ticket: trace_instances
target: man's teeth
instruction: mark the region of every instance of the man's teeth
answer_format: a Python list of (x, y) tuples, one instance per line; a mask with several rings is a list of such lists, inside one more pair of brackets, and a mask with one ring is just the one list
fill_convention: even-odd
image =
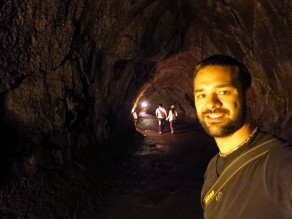
[(211, 118), (218, 118), (222, 116), (222, 114), (209, 114), (208, 116)]

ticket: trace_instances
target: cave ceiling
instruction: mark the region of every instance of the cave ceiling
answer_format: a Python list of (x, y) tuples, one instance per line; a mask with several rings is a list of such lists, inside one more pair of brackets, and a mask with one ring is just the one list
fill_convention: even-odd
[[(167, 108), (174, 103), (181, 114), (191, 120), (196, 120), (193, 98), (192, 78), (194, 66), (205, 57), (215, 54), (225, 54), (233, 56), (244, 63), (251, 72), (253, 77), (254, 101), (249, 105), (253, 117), (262, 129), (291, 140), (292, 116), (292, 2), (288, 0), (275, 1), (271, 0), (121, 0), (8, 0), (0, 2), (0, 111), (1, 115), (0, 132), (0, 185), (6, 184), (13, 177), (19, 178), (23, 177), (21, 182), (11, 185), (4, 189), (0, 188), (1, 216), (3, 211), (7, 217), (12, 214), (17, 218), (42, 218), (54, 209), (53, 218), (68, 218), (75, 214), (72, 209), (82, 201), (88, 203), (92, 196), (92, 188), (96, 189), (94, 195), (103, 194), (97, 189), (106, 186), (101, 176), (104, 172), (104, 168), (112, 165), (133, 143), (135, 128), (130, 112), (133, 106), (143, 100), (147, 100), (152, 108), (160, 102)], [(26, 210), (27, 205), (31, 211)]]
[[(286, 124), (291, 124), (291, 27), (291, 1), (282, 1), (278, 2), (253, 0), (245, 1), (187, 1), (154, 1), (145, 0), (137, 2), (131, 1), (69, 1), (46, 1), (39, 3), (35, 1), (9, 1), (1, 3), (1, 75), (0, 90), (5, 96), (6, 105), (5, 110), (16, 120), (20, 120), (28, 126), (36, 126), (34, 115), (43, 120), (37, 128), (48, 129), (59, 128), (62, 121), (60, 112), (65, 110), (63, 105), (60, 101), (70, 92), (85, 100), (88, 109), (94, 108), (86, 114), (94, 113), (93, 118), (100, 121), (102, 112), (126, 110), (142, 98), (150, 99), (156, 104), (161, 99), (168, 105), (174, 102), (188, 117), (194, 117), (192, 94), (192, 76), (193, 68), (198, 61), (209, 55), (222, 53), (231, 55), (244, 62), (252, 72), (255, 79), (254, 86), (259, 91), (258, 98), (252, 107), (256, 110), (254, 117), (266, 127), (276, 122), (276, 130), (288, 128)], [(58, 109), (51, 109), (50, 115), (43, 115), (42, 110), (34, 112), (36, 107), (33, 102), (32, 95), (37, 103), (49, 101), (49, 105), (58, 105)], [(265, 118), (267, 108), (272, 111), (266, 114), (272, 114), (274, 119)], [(54, 122), (47, 118), (54, 116), (58, 119)], [(30, 87), (38, 88), (37, 91), (30, 91)], [(39, 104), (40, 109), (46, 107), (46, 104)], [(28, 118), (23, 114), (30, 114)], [(20, 98), (24, 101), (15, 101)]]
[[(62, 124), (62, 112), (66, 109), (62, 101), (69, 92), (84, 101), (87, 116), (102, 121), (102, 114), (109, 112), (129, 111), (133, 104), (143, 98), (150, 99), (156, 104), (161, 99), (168, 105), (174, 102), (188, 117), (194, 117), (192, 94), (192, 76), (193, 68), (198, 61), (209, 55), (221, 53), (232, 55), (246, 64), (254, 76), (254, 86), (258, 92), (257, 99), (252, 107), (255, 111), (254, 117), (268, 128), (275, 122), (275, 130), (287, 129), (291, 121), (291, 7), (290, 1), (282, 1), (278, 2), (253, 0), (243, 1), (187, 1), (154, 1), (145, 0), (137, 2), (129, 1), (52, 1), (34, 1), (7, 1), (1, 3), (1, 78), (0, 87), (5, 103), (4, 109), (11, 121), (20, 120), (26, 127), (33, 126), (50, 132)], [(49, 115), (44, 115), (43, 110), (48, 104), (51, 108)], [(266, 118), (265, 114), (273, 115), (273, 119)], [(47, 117), (58, 118), (53, 121)], [(33, 91), (32, 86), (38, 91)]]

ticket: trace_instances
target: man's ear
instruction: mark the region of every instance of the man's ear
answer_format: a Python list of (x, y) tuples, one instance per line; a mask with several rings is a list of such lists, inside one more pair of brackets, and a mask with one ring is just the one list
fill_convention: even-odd
[(255, 99), (254, 100), (255, 96), (254, 89), (251, 87), (247, 89), (246, 92), (246, 100), (247, 106), (249, 106), (253, 104)]

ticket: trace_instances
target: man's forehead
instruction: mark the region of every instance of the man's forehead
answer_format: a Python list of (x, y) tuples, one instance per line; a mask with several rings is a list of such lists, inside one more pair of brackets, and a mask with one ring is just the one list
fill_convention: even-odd
[(208, 66), (204, 68), (203, 68), (197, 72), (197, 73), (194, 78), (194, 82), (200, 82), (204, 81), (209, 82), (212, 80), (225, 80), (230, 81), (237, 80), (238, 78), (238, 74), (237, 70), (233, 67), (229, 66)]

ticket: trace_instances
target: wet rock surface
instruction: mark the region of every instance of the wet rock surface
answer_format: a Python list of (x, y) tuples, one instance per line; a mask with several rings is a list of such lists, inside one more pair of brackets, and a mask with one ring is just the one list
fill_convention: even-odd
[(158, 134), (157, 129), (157, 123), (154, 117), (149, 116), (141, 119), (137, 127), (137, 148), (131, 152), (128, 171), (125, 178), (120, 183), (120, 190), (118, 191), (108, 199), (102, 211), (98, 213), (99, 218), (110, 219), (138, 218), (143, 219), (156, 219), (170, 218), (174, 219), (189, 218), (199, 219), (203, 218), (200, 203), (200, 191), (203, 181), (203, 177), (206, 166), (209, 160), (216, 151), (216, 148), (213, 141), (202, 129), (199, 125), (191, 125), (181, 121), (177, 122), (177, 131), (173, 134), (171, 134), (168, 126), (163, 134)]

